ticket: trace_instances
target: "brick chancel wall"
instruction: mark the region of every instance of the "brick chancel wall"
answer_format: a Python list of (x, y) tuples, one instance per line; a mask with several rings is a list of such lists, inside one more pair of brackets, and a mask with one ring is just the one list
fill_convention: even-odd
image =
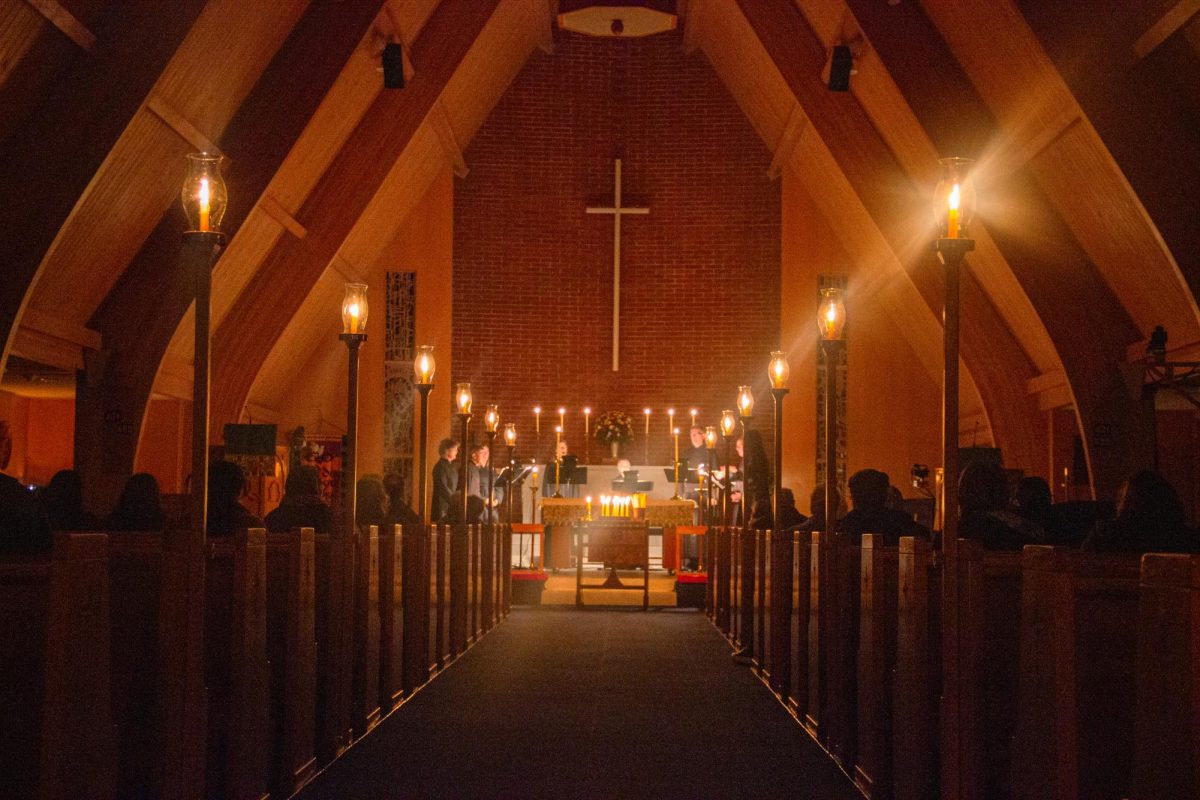
[[(665, 408), (674, 406), (685, 423), (689, 407), (702, 409), (702, 421), (713, 424), (722, 407), (732, 407), (737, 384), (752, 383), (766, 396), (765, 366), (779, 336), (780, 184), (766, 178), (771, 156), (702, 53), (683, 54), (678, 33), (631, 40), (595, 39), (558, 31), (553, 55), (535, 51), (472, 141), (465, 155), (471, 173), (454, 185), (454, 381), (472, 381), (478, 403), (498, 402), (504, 419), (517, 422), (524, 434), (522, 455), (532, 443), (532, 405), (571, 408), (566, 430), (574, 450), (582, 451), (582, 406), (636, 412), (640, 434), (642, 407), (654, 408), (651, 458), (664, 463), (670, 458)], [(587, 205), (611, 205), (615, 157), (623, 159), (623, 204), (649, 206), (650, 215), (622, 218), (620, 371), (611, 371), (612, 216), (585, 214)], [(542, 437), (543, 456), (550, 448), (553, 433)], [(542, 419), (552, 431), (551, 413)]]

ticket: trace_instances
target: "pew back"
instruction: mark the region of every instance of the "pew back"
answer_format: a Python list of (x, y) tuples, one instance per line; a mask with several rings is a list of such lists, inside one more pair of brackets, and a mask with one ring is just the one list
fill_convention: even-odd
[(1018, 716), (1012, 769), (1014, 798), (1125, 797), (1130, 789), (1133, 755), (1134, 658), (1137, 630), (1137, 603), (1140, 557), (1135, 555), (1104, 555), (1043, 546), (1028, 546), (1023, 552), (1023, 565)]
[(1137, 800), (1184, 800), (1200, 796), (1200, 556), (1146, 554), (1141, 564), (1136, 665), (1135, 771), (1133, 797)]
[(6, 721), (0, 728), (0, 763), (5, 791), (16, 797), (64, 798), (111, 795), (115, 792), (117, 752), (110, 703), (110, 625), (107, 538), (103, 533), (56, 533), (50, 557), (12, 558), (0, 563), (0, 603), (6, 611), (0, 625), (0, 697)]
[(272, 752), (270, 771), (272, 792), (287, 796), (297, 791), (315, 775), (315, 712), (317, 651), (315, 625), (315, 544), (313, 528), (299, 528), (287, 533), (268, 535), (266, 540), (267, 558), (267, 654), (270, 666), (270, 709)]

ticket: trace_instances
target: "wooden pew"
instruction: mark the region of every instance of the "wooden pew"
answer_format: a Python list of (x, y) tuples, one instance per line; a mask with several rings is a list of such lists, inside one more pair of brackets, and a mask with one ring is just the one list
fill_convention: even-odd
[(409, 695), (428, 680), (431, 659), (430, 640), (431, 589), (430, 558), (431, 534), (429, 525), (420, 524), (404, 526), (400, 534), (400, 549), (402, 553), (402, 585), (401, 589), (403, 626), (402, 631), (402, 688)]
[(962, 754), (964, 797), (1009, 797), (1011, 742), (1015, 727), (1020, 623), (1021, 554), (1014, 552), (985, 552), (978, 541), (959, 539), (959, 588), (965, 601), (960, 611), (960, 673), (962, 677), (960, 716), (958, 725), (960, 750)]
[(117, 752), (110, 702), (110, 626), (107, 536), (94, 533), (56, 533), (49, 557), (12, 557), (0, 563), (0, 606), (5, 610), (0, 625), (0, 705), (3, 709), (3, 722), (0, 726), (0, 778), (7, 796), (48, 798), (109, 797), (115, 792)]
[(941, 569), (933, 560), (930, 543), (924, 538), (902, 537), (899, 544), (897, 590), (896, 659), (893, 696), (893, 760), (894, 794), (896, 800), (932, 800), (938, 796), (937, 748), (938, 744), (938, 701), (941, 694)]
[(854, 772), (854, 781), (864, 795), (871, 799), (892, 797), (893, 673), (896, 665), (897, 609), (899, 548), (885, 546), (883, 537), (865, 534), (862, 538), (860, 577), (860, 614), (857, 663), (857, 755)]
[(793, 566), (794, 562), (794, 536), (791, 532), (772, 531), (767, 534), (770, 550), (770, 589), (768, 593), (769, 635), (770, 639), (769, 652), (769, 684), (774, 692), (782, 698), (788, 697), (791, 687), (791, 667), (794, 621), (793, 616), (794, 602), (793, 598), (794, 584)]
[(379, 694), (382, 712), (386, 714), (399, 704), (404, 694), (403, 663), (404, 629), (404, 596), (403, 535), (401, 525), (392, 525), (380, 531), (379, 540), (380, 679)]
[(327, 763), (345, 751), (352, 742), (351, 702), (353, 675), (353, 582), (354, 540), (342, 534), (315, 534), (316, 580), (317, 686), (316, 728), (318, 762)]
[(1118, 798), (1127, 796), (1133, 783), (1135, 664), (1140, 556), (1095, 554), (1044, 546), (1029, 546), (1024, 549), (1022, 564), (1020, 658), (1018, 716), (1013, 751), (1012, 776), (1013, 798)]
[(266, 531), (260, 528), (238, 531), (232, 538), (209, 538), (206, 548), (205, 671), (208, 694), (208, 752), (206, 774), (206, 793), (213, 797), (238, 798), (263, 798), (267, 793), (269, 738), (269, 668), (266, 655)]
[(450, 634), (452, 626), (450, 620), (451, 568), (450, 548), (451, 544), (451, 527), (446, 525), (437, 525), (430, 528), (431, 540), (430, 548), (433, 577), (431, 586), (430, 611), (431, 623), (429, 629), (430, 637), (431, 669), (441, 670), (451, 653)]
[(380, 667), (379, 538), (378, 527), (373, 525), (364, 530), (356, 530), (355, 540), (353, 620), (354, 668), (352, 702), (352, 720), (355, 733), (361, 737), (376, 726), (381, 718), (379, 695)]
[(753, 532), (755, 553), (754, 582), (755, 595), (754, 608), (754, 660), (759, 673), (768, 679), (770, 686), (770, 673), (772, 668), (771, 635), (771, 619), (769, 599), (773, 593), (772, 568), (771, 531), (758, 530)]
[(1132, 796), (1135, 800), (1189, 800), (1200, 796), (1200, 556), (1174, 555), (1146, 555), (1142, 559), (1137, 628), (1134, 790)]
[(825, 644), (828, 640), (828, 612), (822, 605), (822, 583), (828, 573), (828, 567), (823, 564), (827, 557), (826, 546), (822, 543), (831, 540), (824, 532), (815, 531), (810, 534), (809, 545), (810, 556), (807, 561), (809, 569), (808, 589), (807, 658), (808, 663), (806, 701), (804, 725), (814, 737), (823, 742), (828, 739), (827, 694)]
[(479, 608), (481, 633), (489, 631), (495, 623), (495, 609), (496, 563), (497, 559), (496, 548), (498, 525), (491, 523), (481, 526), (479, 560), (481, 573)]
[(805, 720), (808, 708), (809, 626), (811, 534), (804, 532), (792, 532), (782, 537), (782, 546), (791, 551), (787, 561), (790, 571), (790, 581), (787, 589), (791, 606), (790, 623), (790, 646), (786, 649), (787, 667), (776, 676), (779, 685), (785, 686), (789, 706), (799, 720)]
[(857, 651), (859, 620), (860, 549), (845, 534), (835, 534), (828, 556), (830, 582), (821, 587), (822, 603), (828, 603), (829, 638), (824, 645), (827, 667), (827, 715), (829, 723), (828, 750), (848, 773), (852, 773), (856, 755), (857, 739)]
[(507, 618), (511, 611), (512, 593), (512, 566), (511, 561), (513, 530), (513, 525), (506, 524), (504, 528), (503, 540), (500, 544), (497, 556), (497, 563), (503, 577), (503, 582), (501, 592), (501, 601), (502, 617)]
[(109, 539), (110, 623), (112, 640), (120, 645), (112, 648), (111, 668), (112, 706), (118, 745), (117, 792), (119, 797), (148, 798), (161, 796), (162, 745), (163, 731), (159, 714), (159, 689), (163, 676), (160, 650), (163, 644), (161, 626), (170, 623), (163, 615), (164, 561), (167, 557), (163, 532), (116, 532)]
[(270, 665), (270, 715), (272, 747), (271, 751), (270, 786), (272, 795), (287, 797), (296, 792), (315, 776), (315, 717), (317, 662), (315, 611), (315, 544), (313, 528), (299, 528), (286, 533), (266, 535), (267, 655)]
[(732, 530), (724, 526), (716, 528), (714, 562), (716, 566), (716, 580), (714, 606), (715, 619), (718, 629), (727, 636), (731, 633), (731, 582), (733, 574), (731, 559), (733, 551), (732, 540)]
[(756, 649), (756, 572), (757, 568), (756, 531), (748, 528), (744, 528), (739, 531), (741, 544), (739, 555), (739, 581), (738, 604), (739, 616), (737, 641), (739, 645), (750, 650), (756, 661), (758, 656)]

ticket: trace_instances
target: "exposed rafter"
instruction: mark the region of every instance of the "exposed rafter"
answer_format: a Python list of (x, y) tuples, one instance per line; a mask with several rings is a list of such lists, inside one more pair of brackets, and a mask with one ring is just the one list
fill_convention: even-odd
[[(827, 91), (820, 78), (826, 57), (825, 48), (792, 3), (759, 3), (741, 0), (738, 6), (811, 122), (882, 233), (930, 307), (940, 313), (942, 291), (930, 252), (917, 244), (925, 230), (913, 224), (913, 211), (904, 201), (905, 188), (913, 184), (854, 96)], [(1032, 469), (1041, 464), (1044, 424), (1032, 412), (1033, 404), (1013, 379), (1027, 380), (1037, 374), (1013, 336), (969, 272), (963, 276), (963, 357), (980, 389), (996, 439), (1005, 450), (1010, 463)]]
[(96, 36), (66, 8), (60, 3), (55, 0), (25, 0), (57, 29), (80, 48), (89, 52), (94, 49), (96, 42)]
[(310, 288), (316, 282), (386, 176), (379, 166), (393, 164), (415, 135), (497, 5), (497, 0), (442, 0), (413, 45), (414, 81), (402, 92), (381, 93), (296, 216), (310, 233), (304, 240), (280, 239), (217, 329), (213, 342), (214, 361), (212, 417), (215, 424), (237, 420), (258, 370)]

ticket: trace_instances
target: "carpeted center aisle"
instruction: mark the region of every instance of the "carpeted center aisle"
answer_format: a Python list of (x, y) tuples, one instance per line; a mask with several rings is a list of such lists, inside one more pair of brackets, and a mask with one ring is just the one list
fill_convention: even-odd
[(702, 614), (692, 611), (587, 611), (520, 608), (460, 660), (314, 781), (300, 796), (303, 800), (414, 797), (481, 798), (853, 798), (858, 794), (745, 666), (734, 665), (727, 645)]

